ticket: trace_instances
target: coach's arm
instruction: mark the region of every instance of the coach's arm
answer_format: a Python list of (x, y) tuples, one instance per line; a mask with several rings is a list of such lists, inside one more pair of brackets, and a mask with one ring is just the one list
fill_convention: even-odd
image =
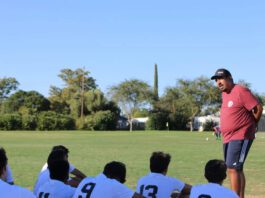
[(259, 121), (261, 117), (263, 110), (263, 108), (261, 104), (260, 103), (254, 107), (252, 111), (252, 113), (254, 117), (256, 123), (258, 124)]

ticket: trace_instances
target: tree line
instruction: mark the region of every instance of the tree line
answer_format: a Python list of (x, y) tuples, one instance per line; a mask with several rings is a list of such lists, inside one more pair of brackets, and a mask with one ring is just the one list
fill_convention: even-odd
[[(192, 80), (182, 79), (178, 79), (175, 86), (167, 88), (160, 98), (158, 94), (158, 74), (157, 65), (154, 66), (154, 85), (151, 86), (143, 80), (135, 79), (125, 80), (116, 85), (110, 87), (107, 93), (103, 93), (98, 87), (95, 79), (91, 76), (89, 71), (80, 68), (75, 70), (69, 69), (65, 69), (61, 70), (58, 76), (64, 83), (63, 87), (50, 86), (50, 90), (49, 97), (45, 97), (36, 91), (28, 91), (18, 90), (19, 82), (14, 78), (10, 77), (0, 78), (0, 130), (106, 130), (116, 130), (118, 121), (121, 116), (126, 117), (129, 124), (128, 128), (132, 131), (135, 127), (132, 120), (138, 117), (150, 117), (145, 128), (151, 130), (186, 130), (188, 126), (192, 129), (192, 123), (195, 116), (214, 114), (219, 110), (219, 106), (221, 102), (221, 96), (220, 92), (209, 78), (202, 76)], [(256, 94), (263, 103), (264, 95)], [(250, 87), (249, 84), (241, 80), (240, 83)]]

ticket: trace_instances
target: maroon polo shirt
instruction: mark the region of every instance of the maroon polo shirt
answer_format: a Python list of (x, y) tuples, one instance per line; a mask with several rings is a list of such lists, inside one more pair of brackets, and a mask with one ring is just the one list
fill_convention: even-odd
[(222, 101), (220, 121), (221, 126), (221, 130), (223, 137), (223, 142), (225, 143), (229, 142), (233, 140), (254, 139), (255, 137), (255, 133), (256, 125), (254, 117), (252, 113), (252, 109), (259, 103), (257, 99), (250, 91), (250, 90), (240, 85), (236, 84), (233, 88), (230, 93), (222, 92)]

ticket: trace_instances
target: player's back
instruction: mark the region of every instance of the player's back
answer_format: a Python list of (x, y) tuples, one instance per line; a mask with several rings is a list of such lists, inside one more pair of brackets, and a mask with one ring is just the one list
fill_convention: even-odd
[(33, 191), (35, 195), (36, 195), (39, 189), (42, 185), (50, 180), (50, 174), (49, 169), (45, 169), (47, 170), (42, 171), (38, 176), (37, 180), (34, 186), (34, 190)]
[(237, 194), (233, 191), (227, 188), (215, 183), (209, 183), (207, 184), (197, 185), (192, 187), (191, 191), (190, 198), (207, 197), (216, 198), (226, 198), (224, 197), (231, 198), (239, 198)]
[(186, 184), (179, 180), (172, 177), (166, 176), (162, 174), (158, 173), (149, 173), (149, 174), (139, 179), (137, 186), (137, 190), (135, 191), (148, 198), (150, 197), (154, 197), (161, 198), (170, 197), (173, 191), (177, 191), (181, 192), (185, 185)]
[(67, 185), (60, 181), (51, 179), (50, 180), (41, 186), (40, 187), (37, 193), (37, 197), (44, 197), (48, 196), (50, 198), (72, 198), (76, 189), (68, 185)]
[(0, 179), (0, 197), (3, 198), (35, 198), (34, 194), (30, 191), (26, 189), (19, 186), (13, 185), (11, 185), (5, 182)]
[(82, 181), (77, 188), (73, 198), (103, 198), (101, 197), (108, 198), (132, 198), (134, 192), (130, 189), (116, 180), (107, 178), (104, 174), (99, 174), (98, 176), (94, 177), (88, 177), (82, 180)]

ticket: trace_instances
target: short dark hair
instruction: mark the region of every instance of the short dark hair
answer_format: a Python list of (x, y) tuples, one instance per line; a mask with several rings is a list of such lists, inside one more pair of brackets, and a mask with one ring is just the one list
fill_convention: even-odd
[(216, 183), (222, 183), (224, 179), (225, 179), (227, 175), (226, 176), (227, 167), (224, 161), (223, 160), (213, 159), (208, 161), (205, 167), (205, 178), (209, 181), (207, 182)]
[(69, 151), (68, 148), (64, 147), (66, 146), (60, 145), (55, 145), (57, 146), (53, 146), (52, 151), (59, 150), (63, 150), (68, 156)]
[(65, 160), (57, 160), (59, 161), (55, 161), (49, 164), (49, 166), (50, 178), (53, 179), (58, 180), (64, 182), (68, 180), (69, 174), (69, 162)]
[(125, 183), (126, 179), (125, 180), (126, 176), (126, 167), (124, 163), (116, 161), (112, 161), (112, 162), (107, 163), (104, 168), (103, 174), (107, 176), (106, 177), (113, 179), (116, 179), (122, 183)]
[(4, 170), (6, 169), (8, 158), (7, 158), (5, 149), (2, 147), (0, 147), (0, 175), (2, 175)]
[(170, 162), (171, 158), (170, 154), (159, 151), (157, 152), (153, 152), (150, 158), (150, 168), (151, 172), (158, 173), (162, 173), (168, 169), (168, 166)]
[(48, 157), (47, 161), (48, 167), (49, 169), (49, 165), (55, 161), (64, 160), (65, 160), (66, 155), (65, 151), (61, 150), (54, 150), (53, 152), (52, 150)]

